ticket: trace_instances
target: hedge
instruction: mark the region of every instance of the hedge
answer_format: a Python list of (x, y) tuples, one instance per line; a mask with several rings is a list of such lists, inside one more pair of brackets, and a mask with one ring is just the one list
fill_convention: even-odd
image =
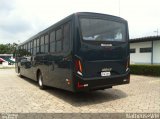
[(131, 73), (132, 74), (144, 75), (153, 76), (160, 76), (160, 65), (130, 65)]

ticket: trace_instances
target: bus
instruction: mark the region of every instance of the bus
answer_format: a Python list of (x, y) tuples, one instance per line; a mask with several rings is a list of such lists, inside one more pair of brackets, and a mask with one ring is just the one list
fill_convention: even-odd
[(130, 61), (129, 46), (129, 38), (128, 25), (127, 21), (122, 18), (115, 16), (105, 14), (84, 12), (79, 12), (71, 15), (63, 19), (55, 24), (44, 30), (35, 35), (17, 46), (16, 55), (16, 59), (15, 68), (17, 73), (22, 76), (35, 80), (39, 84), (40, 89), (44, 89), (48, 86), (65, 90), (73, 92), (79, 92), (105, 89), (110, 88), (113, 86), (124, 84), (129, 84), (130, 80), (130, 70), (129, 66)]

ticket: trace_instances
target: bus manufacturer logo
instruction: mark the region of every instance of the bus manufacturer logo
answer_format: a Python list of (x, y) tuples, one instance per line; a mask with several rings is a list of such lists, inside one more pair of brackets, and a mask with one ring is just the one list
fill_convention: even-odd
[(101, 44), (101, 46), (112, 46), (112, 44)]
[(109, 72), (113, 69), (111, 68), (103, 68), (102, 71), (105, 72)]

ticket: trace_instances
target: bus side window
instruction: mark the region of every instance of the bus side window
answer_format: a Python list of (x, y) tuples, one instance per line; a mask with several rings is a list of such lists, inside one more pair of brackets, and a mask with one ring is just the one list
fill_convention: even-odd
[(52, 31), (50, 34), (50, 52), (55, 52), (55, 31)]
[(62, 37), (63, 39), (62, 32), (62, 28), (61, 28), (57, 30), (56, 33), (56, 52), (61, 52), (62, 50)]
[(33, 53), (33, 41), (31, 41), (30, 44), (30, 50), (32, 56)]
[(36, 46), (36, 52), (39, 53), (39, 37), (37, 40), (37, 46), (36, 44), (37, 48)]
[(32, 55), (30, 53), (30, 42), (28, 42), (27, 45), (27, 52), (28, 56)]
[(48, 53), (48, 42), (49, 38), (48, 40), (48, 35), (49, 34), (45, 35), (45, 53)]
[(33, 43), (33, 55), (37, 54), (36, 53), (36, 38)]
[[(30, 41), (28, 44), (28, 52), (30, 53), (30, 48), (31, 50), (30, 45)], [(30, 54), (30, 55), (31, 55), (32, 54)]]
[(63, 50), (64, 52), (69, 50), (70, 46), (70, 22), (68, 22), (68, 23), (64, 25), (64, 33), (63, 46)]
[(41, 40), (40, 45), (41, 43), (40, 47), (41, 51), (39, 52), (44, 53), (45, 50), (44, 45), (44, 36), (41, 36)]

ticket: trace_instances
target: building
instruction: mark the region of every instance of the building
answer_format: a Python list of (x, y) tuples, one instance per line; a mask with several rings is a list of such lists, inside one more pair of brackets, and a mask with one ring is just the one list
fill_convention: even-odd
[(13, 54), (0, 54), (0, 58), (5, 58), (3, 59), (8, 58), (12, 58), (13, 56)]
[(133, 64), (160, 64), (160, 36), (153, 36), (149, 37), (145, 37), (133, 39), (130, 39), (130, 63)]
[(9, 64), (14, 64), (15, 63), (15, 59), (13, 58), (13, 54), (0, 54), (0, 64), (6, 64), (4, 65), (8, 64), (11, 65)]

